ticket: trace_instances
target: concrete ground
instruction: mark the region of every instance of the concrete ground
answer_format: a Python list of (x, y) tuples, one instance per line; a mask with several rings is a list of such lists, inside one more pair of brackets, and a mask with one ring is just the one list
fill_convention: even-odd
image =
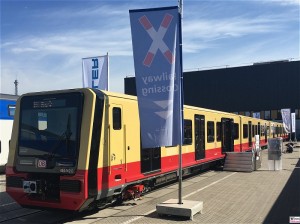
[(268, 152), (266, 149), (262, 153), (262, 166), (259, 170), (252, 172), (241, 172), (211, 171), (203, 174), (183, 181), (183, 199), (188, 200), (203, 201), (204, 205), (203, 214), (196, 214), (193, 221), (186, 218), (175, 216), (166, 216), (160, 217), (156, 211), (156, 204), (161, 203), (170, 199), (178, 199), (178, 184), (172, 185), (151, 193), (144, 196), (142, 200), (125, 202), (120, 206), (113, 207), (102, 210), (96, 213), (73, 220), (68, 223), (121, 223), (125, 224), (134, 223), (198, 223), (270, 223), (274, 224), (290, 223), (292, 217), (300, 217), (300, 147), (295, 147), (293, 153), (286, 153), (282, 155), (282, 170), (279, 171), (269, 170)]

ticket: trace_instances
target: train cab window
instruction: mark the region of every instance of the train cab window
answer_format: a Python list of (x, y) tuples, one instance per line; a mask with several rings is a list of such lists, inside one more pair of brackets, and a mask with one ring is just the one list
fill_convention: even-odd
[(248, 138), (248, 125), (247, 124), (243, 124), (243, 138)]
[(113, 109), (113, 129), (116, 130), (120, 130), (122, 126), (121, 113), (121, 108), (115, 107)]
[(210, 121), (208, 121), (207, 124), (207, 141), (208, 143), (213, 142), (214, 142), (215, 137), (214, 136), (214, 122)]
[(233, 136), (235, 140), (238, 139), (239, 139), (239, 124), (238, 123), (234, 123), (234, 125)]
[(221, 131), (222, 129), (221, 122), (217, 122), (217, 141), (220, 142), (221, 140)]
[(192, 143), (192, 120), (186, 120), (185, 118), (184, 123), (184, 140), (183, 144), (186, 145), (191, 145)]
[(15, 113), (15, 110), (16, 106), (14, 105), (8, 105), (8, 114), (9, 116), (14, 117)]

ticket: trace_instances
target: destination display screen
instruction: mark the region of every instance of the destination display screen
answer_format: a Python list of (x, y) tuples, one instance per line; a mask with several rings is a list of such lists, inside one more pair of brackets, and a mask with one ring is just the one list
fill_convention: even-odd
[(50, 108), (61, 107), (65, 107), (66, 105), (66, 100), (64, 99), (45, 99), (41, 101), (33, 101), (33, 108), (37, 109), (38, 108)]

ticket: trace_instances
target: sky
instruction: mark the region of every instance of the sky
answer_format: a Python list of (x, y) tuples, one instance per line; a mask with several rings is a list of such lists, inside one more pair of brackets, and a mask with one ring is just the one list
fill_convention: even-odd
[[(19, 94), (31, 92), (77, 88), (82, 88), (82, 58), (104, 55), (109, 54), (110, 84), (110, 91), (124, 93), (124, 78), (128, 76), (134, 76), (134, 70), (129, 13), (130, 9), (154, 8), (177, 5), (177, 0), (168, 1), (160, 0), (134, 0), (130, 1), (122, 0), (11, 0), (0, 0), (1, 22), (1, 41), (0, 45), (1, 55), (0, 93), (14, 94), (14, 79), (19, 81)], [(183, 46), (183, 71), (189, 71), (249, 65), (253, 63), (278, 60), (300, 60), (300, 0), (187, 0), (183, 0), (183, 20), (182, 24)]]

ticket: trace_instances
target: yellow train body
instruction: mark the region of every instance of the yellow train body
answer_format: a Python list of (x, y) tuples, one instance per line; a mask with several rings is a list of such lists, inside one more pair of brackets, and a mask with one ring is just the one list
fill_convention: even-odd
[[(26, 94), (20, 97), (17, 104), (7, 167), (7, 191), (20, 205), (29, 206), (75, 210), (82, 210), (92, 205), (103, 203), (118, 198), (124, 198), (129, 189), (147, 189), (177, 178), (179, 146), (144, 149), (141, 146), (138, 106), (136, 97), (103, 91), (88, 89), (76, 89)], [(238, 152), (252, 150), (255, 135), (260, 135), (260, 146), (266, 146), (268, 138), (277, 137), (287, 137), (283, 132), (282, 124), (273, 122), (224, 112), (189, 106), (184, 106), (184, 143), (182, 147), (183, 174), (186, 175), (214, 164), (223, 160), (227, 152)], [(62, 134), (58, 130), (65, 130)]]

